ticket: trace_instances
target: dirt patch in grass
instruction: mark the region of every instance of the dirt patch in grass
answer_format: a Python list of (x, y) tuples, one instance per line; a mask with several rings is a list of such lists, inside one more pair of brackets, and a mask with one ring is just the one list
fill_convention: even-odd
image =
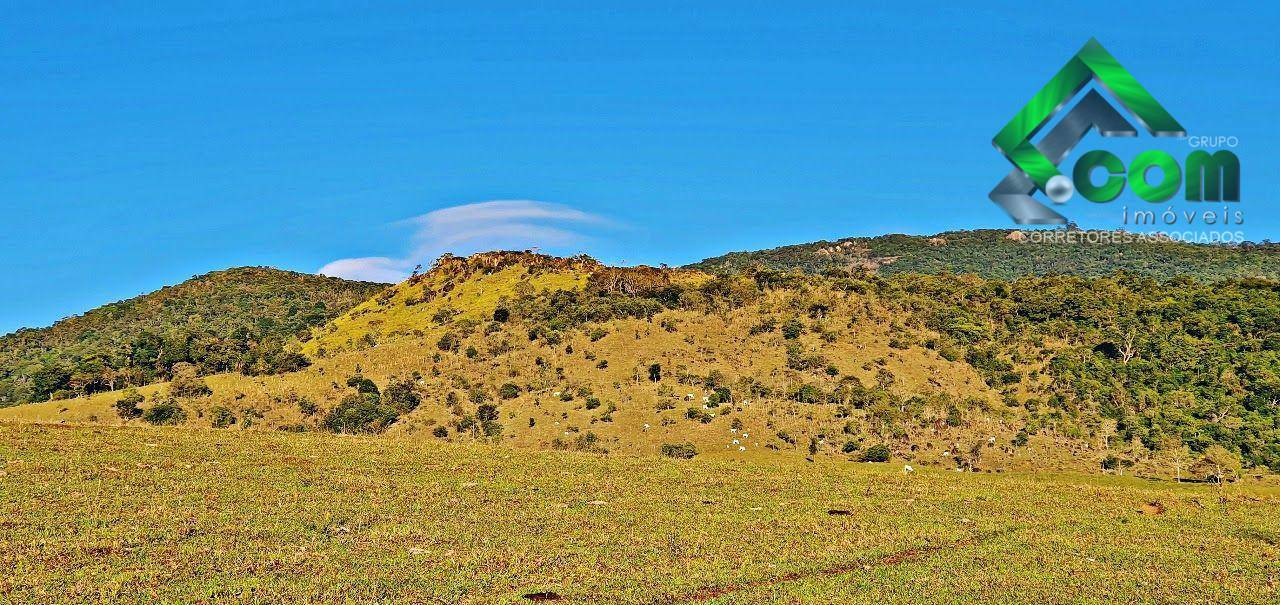
[(707, 587), (683, 596), (670, 595), (656, 603), (664, 605), (680, 603), (709, 601), (732, 593), (769, 587), (804, 579), (823, 576), (835, 576), (880, 566), (890, 566), (916, 560), (937, 552), (972, 546), (1011, 532), (1013, 527), (984, 533), (953, 541), (915, 547), (898, 551), (873, 559), (859, 560), (828, 568), (788, 573), (768, 580), (714, 587)]

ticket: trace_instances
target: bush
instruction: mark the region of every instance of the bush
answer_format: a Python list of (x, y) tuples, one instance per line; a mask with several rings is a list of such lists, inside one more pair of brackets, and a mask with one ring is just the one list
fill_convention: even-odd
[(437, 438), (448, 438), (448, 430), (446, 426), (441, 425), (435, 427), (432, 431), (432, 435)]
[(216, 406), (210, 410), (211, 427), (216, 428), (224, 428), (236, 423), (237, 420), (231, 410), (224, 406)]
[(485, 420), (480, 423), (480, 432), (486, 437), (492, 437), (490, 438), (500, 437), (503, 431), (503, 426), (495, 420)]
[(213, 394), (205, 381), (197, 376), (197, 368), (193, 365), (186, 362), (175, 364), (173, 370), (173, 378), (170, 384), (169, 390), (171, 397), (184, 398), (204, 397)]
[(299, 411), (305, 416), (312, 416), (318, 412), (318, 407), (316, 403), (307, 397), (303, 397), (299, 399), (298, 404)]
[(127, 421), (142, 416), (143, 412), (139, 405), (144, 401), (144, 397), (135, 389), (129, 389), (124, 392), (122, 397), (115, 402), (114, 406), (120, 418)]
[(300, 353), (294, 352), (290, 352), (277, 355), (267, 363), (267, 373), (276, 374), (300, 371), (310, 366), (311, 362), (308, 358)]
[(347, 386), (356, 388), (359, 393), (364, 394), (368, 394), (379, 395), (379, 389), (373, 381), (358, 374), (347, 379)]
[(420, 405), (421, 397), (417, 392), (414, 384), (410, 379), (400, 380), (392, 379), (382, 394), (382, 402), (393, 407), (400, 413), (404, 414), (412, 411)]
[(691, 443), (686, 442), (682, 444), (662, 444), (660, 450), (661, 454), (667, 457), (679, 459), (690, 459), (696, 456), (698, 452), (695, 446)]
[(649, 366), (649, 381), (657, 382), (661, 380), (661, 365), (658, 363), (654, 363)]
[(822, 401), (825, 397), (821, 389), (814, 385), (808, 384), (802, 386), (794, 393), (792, 398), (796, 401), (802, 403), (814, 404)]
[(519, 396), (520, 392), (520, 388), (516, 384), (508, 382), (500, 386), (498, 392), (500, 399), (506, 400), (509, 399), (513, 399)]
[(589, 397), (586, 399), (585, 406), (586, 410), (593, 410), (601, 406), (601, 401), (597, 398), (593, 397)]
[(858, 444), (853, 441), (846, 441), (841, 448), (843, 453), (848, 454), (852, 453), (858, 449)]
[(186, 420), (187, 414), (185, 410), (181, 407), (172, 399), (167, 399), (158, 402), (144, 412), (142, 418), (147, 422), (154, 425), (176, 425)]
[(798, 319), (792, 318), (783, 323), (781, 327), (781, 331), (784, 339), (791, 340), (797, 339), (804, 331), (804, 326)]
[(714, 388), (712, 393), (708, 400), (708, 404), (712, 407), (716, 407), (722, 404), (732, 404), (732, 392), (726, 387), (718, 386)]
[(352, 394), (347, 396), (327, 414), (323, 424), (329, 430), (336, 433), (380, 433), (397, 420), (400, 414), (395, 407), (384, 403), (374, 394)]
[(448, 331), (441, 336), (437, 342), (437, 347), (442, 351), (448, 352), (456, 350), (460, 345), (461, 340), (455, 333)]
[(706, 424), (711, 422), (713, 418), (711, 414), (697, 407), (690, 407), (686, 412), (686, 416), (688, 419), (697, 420), (702, 423)]
[(891, 453), (887, 445), (883, 444), (877, 444), (865, 450), (860, 458), (860, 462), (888, 462), (890, 458)]

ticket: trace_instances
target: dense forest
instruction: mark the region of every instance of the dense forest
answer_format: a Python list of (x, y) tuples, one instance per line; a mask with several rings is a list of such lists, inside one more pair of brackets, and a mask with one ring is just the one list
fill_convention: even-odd
[(308, 363), (301, 355), (283, 352), (282, 345), (316, 325), (321, 325), (381, 290), (386, 286), (264, 268), (252, 267), (213, 272), (158, 291), (104, 306), (41, 329), (23, 329), (0, 338), (0, 406), (86, 394), (169, 379), (176, 363), (191, 363), (202, 373), (231, 371), (265, 373), (296, 369)]
[(976, 230), (943, 233), (932, 236), (889, 235), (867, 238), (847, 238), (832, 242), (823, 241), (748, 252), (735, 252), (693, 263), (688, 268), (715, 273), (740, 271), (754, 265), (783, 270), (798, 270), (814, 274), (830, 268), (846, 269), (862, 268), (883, 273), (973, 274), (988, 278), (1013, 279), (1023, 276), (1071, 275), (1085, 277), (1105, 277), (1117, 271), (1130, 271), (1164, 279), (1185, 275), (1199, 278), (1258, 277), (1280, 280), (1280, 244), (1269, 243), (1222, 246), (1150, 241), (1142, 242), (1073, 244), (1063, 243), (1032, 243), (1024, 231)]

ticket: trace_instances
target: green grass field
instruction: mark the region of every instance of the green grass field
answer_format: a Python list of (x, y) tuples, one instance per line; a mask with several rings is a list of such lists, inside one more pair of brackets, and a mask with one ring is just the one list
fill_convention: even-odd
[(1188, 485), (1112, 477), (1050, 474), (969, 474), (927, 469), (905, 474), (902, 464), (807, 463), (795, 458), (689, 460), (534, 451), (387, 436), (367, 438), (248, 431), (9, 424), (0, 427), (0, 603), (205, 603), (216, 602), (407, 603), (521, 603), (532, 593), (556, 593), (563, 602), (590, 603), (1105, 603), (1273, 603), (1280, 599), (1280, 489), (1258, 485)]

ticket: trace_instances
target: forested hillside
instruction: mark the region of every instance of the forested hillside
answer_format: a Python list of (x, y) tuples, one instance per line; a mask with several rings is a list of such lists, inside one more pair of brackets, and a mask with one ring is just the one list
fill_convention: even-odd
[(1161, 279), (1183, 276), (1211, 279), (1234, 277), (1262, 277), (1280, 280), (1280, 244), (1247, 244), (1236, 246), (1214, 246), (1171, 242), (1077, 243), (1032, 243), (1023, 231), (979, 230), (942, 233), (934, 236), (887, 235), (867, 238), (847, 238), (832, 242), (823, 241), (748, 252), (735, 252), (697, 262), (687, 267), (714, 273), (739, 271), (754, 265), (774, 269), (817, 273), (830, 269), (866, 269), (888, 274), (915, 273), (973, 274), (989, 278), (1012, 279), (1025, 276), (1070, 275), (1084, 277), (1104, 277), (1119, 271), (1137, 272)]
[(247, 267), (209, 273), (151, 293), (104, 306), (41, 329), (24, 329), (0, 338), (0, 406), (112, 390), (171, 378), (175, 364), (190, 363), (201, 373), (226, 372), (266, 373), (300, 368), (308, 362), (298, 354), (285, 354), (281, 345), (312, 327), (325, 323), (384, 288), (383, 284), (365, 283), (259, 267)]

